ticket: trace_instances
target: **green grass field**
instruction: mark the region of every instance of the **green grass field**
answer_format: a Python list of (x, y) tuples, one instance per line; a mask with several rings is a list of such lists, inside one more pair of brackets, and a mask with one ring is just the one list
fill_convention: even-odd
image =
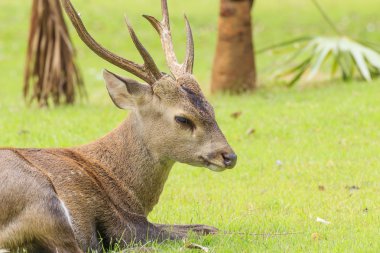
[[(262, 54), (257, 57), (261, 88), (252, 95), (234, 96), (222, 95), (210, 96), (208, 90), (215, 44), (218, 0), (171, 1), (170, 4), (176, 50), (180, 56), (184, 56), (185, 36), (182, 14), (187, 13), (193, 26), (196, 48), (195, 73), (215, 108), (219, 124), (239, 156), (237, 168), (221, 173), (179, 164), (175, 165), (160, 201), (150, 216), (150, 220), (161, 223), (202, 223), (215, 226), (232, 234), (190, 239), (191, 241), (207, 247), (213, 252), (380, 252), (380, 81), (343, 83), (335, 81), (306, 88), (295, 87), (290, 89), (274, 87), (265, 69), (277, 60), (274, 55)], [(26, 106), (22, 98), (22, 79), (31, 1), (1, 0), (0, 8), (0, 146), (33, 147), (71, 146), (86, 143), (103, 135), (118, 125), (127, 114), (115, 108), (108, 96), (101, 78), (101, 69), (106, 68), (122, 74), (119, 70), (98, 58), (79, 41), (75, 33), (71, 34), (78, 51), (78, 58), (90, 97), (77, 105), (43, 110)], [(102, 44), (127, 57), (139, 61), (126, 30), (122, 17), (127, 13), (138, 34), (163, 69), (164, 60), (158, 37), (149, 24), (139, 16), (144, 13), (159, 16), (159, 1), (141, 0), (119, 0), (111, 1), (89, 0), (73, 0), (89, 29)], [(277, 1), (258, 0), (254, 10), (256, 48), (262, 48), (271, 44), (305, 34), (318, 34), (330, 31), (310, 2), (293, 0)], [(375, 42), (380, 41), (379, 0), (341, 0), (333, 1), (321, 0), (320, 2), (342, 30), (357, 37)], [(184, 246), (182, 241), (150, 246), (161, 252), (177, 252)], [(243, 113), (235, 120), (230, 114), (239, 111)], [(327, 220), (330, 224), (318, 223), (317, 217)], [(254, 133), (247, 136), (247, 130), (254, 128)]]

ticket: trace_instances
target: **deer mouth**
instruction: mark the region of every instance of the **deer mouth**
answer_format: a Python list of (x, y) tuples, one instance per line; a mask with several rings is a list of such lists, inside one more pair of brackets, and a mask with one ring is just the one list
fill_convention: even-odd
[(225, 170), (227, 168), (224, 165), (220, 164), (219, 164), (214, 161), (209, 160), (201, 156), (200, 157), (200, 158), (204, 167), (206, 167), (211, 170), (216, 172), (220, 172)]

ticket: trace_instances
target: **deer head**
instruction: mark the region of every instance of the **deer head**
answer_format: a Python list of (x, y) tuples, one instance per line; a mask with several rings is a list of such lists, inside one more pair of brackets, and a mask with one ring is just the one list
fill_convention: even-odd
[(151, 56), (140, 42), (130, 24), (126, 22), (132, 40), (143, 59), (145, 64), (138, 64), (123, 58), (109, 51), (96, 42), (87, 31), (80, 18), (69, 0), (63, 0), (64, 7), (81, 39), (88, 47), (102, 58), (145, 81), (148, 84), (143, 84), (131, 79), (119, 76), (104, 69), (104, 77), (109, 94), (115, 105), (122, 109), (131, 109), (137, 125), (139, 134), (151, 152), (158, 157), (189, 164), (196, 166), (203, 166), (215, 171), (221, 171), (227, 168), (232, 168), (236, 163), (237, 157), (227, 142), (216, 121), (213, 108), (205, 98), (193, 74), (194, 48), (192, 33), (188, 20), (185, 15), (187, 35), (186, 57), (184, 63), (178, 63), (173, 47), (169, 22), (167, 0), (161, 0), (163, 20), (160, 22), (152, 16), (143, 15), (152, 25), (159, 34), (171, 74), (167, 74), (160, 71)]

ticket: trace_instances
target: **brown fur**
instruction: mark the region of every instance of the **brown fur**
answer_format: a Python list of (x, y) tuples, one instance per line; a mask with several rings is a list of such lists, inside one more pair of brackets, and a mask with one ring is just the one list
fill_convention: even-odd
[[(33, 252), (81, 252), (91, 249), (100, 251), (102, 244), (107, 248), (117, 241), (122, 247), (134, 242), (159, 241), (184, 238), (189, 230), (202, 234), (218, 232), (216, 228), (202, 225), (171, 225), (155, 224), (148, 221), (147, 217), (157, 203), (171, 169), (176, 161), (196, 166), (202, 166), (217, 171), (233, 168), (237, 158), (217, 124), (212, 106), (208, 103), (191, 73), (193, 52), (189, 45), (186, 65), (171, 64), (172, 68), (176, 70), (173, 76), (158, 72), (145, 73), (145, 67), (132, 65), (129, 61), (121, 60), (121, 64), (132, 73), (153, 81), (147, 85), (104, 71), (104, 77), (110, 97), (117, 107), (132, 110), (129, 117), (120, 126), (104, 137), (92, 143), (77, 147), (62, 149), (24, 149), (4, 148), (0, 150), (0, 247), (16, 251), (23, 248)], [(85, 31), (69, 1), (64, 1), (65, 6), (78, 26), (79, 31)], [(145, 63), (155, 68), (148, 55), (144, 51)], [(156, 24), (159, 31), (169, 28), (168, 24), (164, 22), (164, 26)], [(164, 15), (168, 16), (166, 1), (162, 0)], [(171, 49), (169, 36), (163, 43), (170, 44), (166, 51)], [(142, 52), (141, 44), (137, 44)]]

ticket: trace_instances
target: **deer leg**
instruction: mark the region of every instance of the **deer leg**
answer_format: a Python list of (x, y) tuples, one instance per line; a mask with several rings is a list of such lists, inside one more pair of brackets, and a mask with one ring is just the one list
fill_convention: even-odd
[(152, 223), (146, 221), (144, 224), (139, 224), (138, 227), (136, 235), (136, 241), (140, 242), (144, 242), (151, 241), (161, 242), (169, 240), (178, 240), (182, 239), (186, 237), (186, 233), (185, 233), (181, 231), (167, 230)]
[[(130, 246), (136, 244), (150, 242), (154, 241), (157, 242), (162, 242), (168, 240), (179, 240), (185, 238), (187, 234), (181, 231), (171, 231), (157, 225), (149, 222), (146, 217), (133, 214), (128, 214), (127, 218), (123, 220), (117, 224), (105, 224), (104, 228), (105, 227), (110, 228), (107, 232), (106, 240), (103, 240), (103, 242), (118, 242), (119, 245), (124, 246)], [(105, 245), (106, 248), (110, 245)]]
[(155, 224), (158, 228), (163, 229), (167, 231), (171, 231), (181, 233), (188, 234), (190, 231), (200, 235), (215, 234), (219, 231), (217, 228), (210, 226), (198, 224), (184, 225), (173, 225), (159, 224)]
[[(134, 236), (135, 243), (136, 242), (156, 241), (161, 242), (167, 240), (179, 240), (187, 237), (187, 236), (190, 231), (194, 232), (199, 235), (215, 234), (219, 231), (217, 228), (210, 226), (197, 224), (187, 225), (177, 225), (155, 224), (149, 222), (146, 217), (140, 216), (133, 216), (133, 223), (129, 222), (129, 226), (126, 226), (130, 229), (129, 231), (135, 231)], [(130, 224), (134, 224), (131, 230)]]
[(44, 252), (48, 253), (52, 252), (63, 253), (81, 253), (82, 251), (79, 247), (74, 236), (70, 221), (64, 208), (61, 201), (55, 196), (50, 193), (45, 194), (41, 196), (40, 201), (36, 201), (30, 205), (26, 206), (26, 209), (15, 215), (10, 219), (8, 224), (0, 232), (0, 248), (10, 249), (12, 251), (18, 251), (23, 248), (30, 252)]

